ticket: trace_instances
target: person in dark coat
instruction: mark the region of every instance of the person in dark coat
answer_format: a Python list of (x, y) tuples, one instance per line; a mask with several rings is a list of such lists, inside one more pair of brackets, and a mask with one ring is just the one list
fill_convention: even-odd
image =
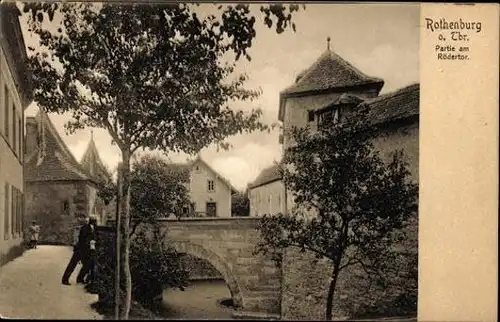
[(88, 270), (88, 263), (90, 256), (90, 249), (91, 241), (94, 240), (95, 242), (95, 232), (96, 222), (95, 218), (89, 218), (88, 223), (81, 227), (78, 238), (78, 240), (74, 246), (73, 250), (73, 254), (66, 268), (62, 278), (62, 283), (66, 285), (70, 285), (69, 280), (71, 275), (80, 261), (82, 262), (82, 267), (77, 277), (77, 283), (84, 283), (84, 278)]

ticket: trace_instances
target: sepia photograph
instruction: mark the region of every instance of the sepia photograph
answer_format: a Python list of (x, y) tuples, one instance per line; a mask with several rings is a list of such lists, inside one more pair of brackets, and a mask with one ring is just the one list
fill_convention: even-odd
[(1, 1), (0, 8), (0, 317), (11, 319), (132, 319), (377, 320), (418, 321), (419, 265), (420, 3), (322, 3), (42, 2)]

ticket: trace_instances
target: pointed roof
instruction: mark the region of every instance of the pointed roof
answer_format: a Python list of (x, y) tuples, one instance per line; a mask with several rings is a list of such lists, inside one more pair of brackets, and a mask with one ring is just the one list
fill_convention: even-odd
[(39, 128), (38, 135), (40, 136), (37, 141), (41, 143), (37, 147), (31, 154), (26, 156), (24, 168), (24, 177), (27, 182), (48, 181), (86, 180), (92, 180), (86, 172), (81, 166), (69, 150), (64, 142), (58, 133), (49, 117), (40, 110), (34, 118)]
[(296, 83), (282, 91), (281, 94), (293, 94), (333, 89), (338, 88), (346, 88), (367, 85), (374, 85), (377, 87), (382, 88), (384, 81), (379, 78), (369, 76), (365, 74), (331, 50), (327, 49), (317, 60), (314, 64), (300, 74), (297, 78)]
[(89, 175), (97, 180), (100, 176), (104, 176), (106, 178), (110, 176), (100, 157), (96, 146), (93, 137), (93, 132), (91, 132), (91, 137), (86, 150), (82, 157), (80, 163)]
[(206, 166), (209, 170), (215, 174), (217, 178), (224, 182), (231, 190), (232, 193), (235, 193), (239, 191), (226, 179), (211, 167), (206, 161), (201, 158), (201, 155), (198, 155), (190, 164), (189, 162), (189, 167), (191, 167), (198, 162), (200, 162)]
[(263, 185), (276, 181), (281, 180), (282, 178), (280, 171), (280, 165), (278, 164), (272, 164), (274, 165), (268, 167), (261, 171), (261, 172), (257, 177), (248, 187), (250, 189), (256, 188)]
[(280, 92), (280, 103), (278, 115), (278, 120), (283, 121), (285, 112), (284, 98), (292, 96), (301, 96), (308, 95), (320, 92), (339, 92), (357, 88), (376, 89), (378, 95), (384, 84), (384, 80), (380, 78), (369, 76), (365, 74), (331, 50), (328, 45), (327, 50), (308, 68), (302, 71), (297, 77), (294, 84)]

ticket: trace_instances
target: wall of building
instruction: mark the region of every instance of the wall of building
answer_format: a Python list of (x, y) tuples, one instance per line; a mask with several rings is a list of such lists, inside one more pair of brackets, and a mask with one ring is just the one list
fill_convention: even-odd
[(23, 123), (24, 111), (18, 91), (14, 83), (12, 74), (7, 62), (4, 50), (0, 45), (0, 265), (5, 262), (22, 253), (22, 225), (23, 209), (22, 205), (23, 183), (23, 136), (24, 128)]
[(414, 182), (418, 182), (419, 168), (419, 122), (417, 121), (403, 126), (400, 126), (382, 131), (374, 142), (374, 148), (381, 152), (381, 156), (385, 162), (389, 162), (391, 159), (395, 150), (404, 150), (405, 159), (408, 163), (409, 169), (411, 173), (411, 176)]
[[(25, 225), (28, 226), (32, 220), (36, 220), (41, 227), (40, 238), (40, 243), (51, 243), (71, 245), (74, 241), (74, 231), (80, 228), (86, 218), (89, 214), (90, 205), (89, 204), (90, 187), (85, 181), (79, 182), (54, 182), (26, 183), (25, 190), (26, 208)], [(67, 202), (68, 208), (64, 207)]]
[[(308, 112), (312, 110), (316, 110), (325, 106), (339, 98), (344, 93), (328, 93), (324, 94), (320, 94), (307, 96), (286, 98), (285, 105), (285, 111), (283, 123), (283, 150), (293, 144), (287, 131), (294, 127), (304, 127), (309, 124), (313, 130), (317, 127), (315, 122), (308, 122)], [(375, 90), (359, 90), (357, 91), (351, 91), (346, 93), (357, 96), (363, 99), (372, 98), (376, 96), (377, 94)]]
[(278, 180), (273, 182), (256, 187), (249, 190), (250, 208), (250, 216), (259, 217), (265, 214), (270, 214), (285, 213), (285, 199), (284, 192), (285, 194), (283, 183), (281, 180)]
[[(195, 203), (195, 211), (201, 213), (206, 213), (206, 202), (215, 202), (217, 210), (216, 217), (231, 217), (231, 188), (223, 181), (217, 177), (215, 173), (206, 167), (203, 162), (198, 162), (193, 164), (190, 175), (190, 195), (191, 201)], [(213, 180), (215, 184), (215, 188), (214, 191), (208, 191), (208, 180)]]
[[(288, 249), (283, 262), (282, 301), (282, 318), (290, 320), (322, 320), (325, 316), (327, 291), (331, 270), (331, 264), (324, 260), (316, 260), (311, 252), (301, 253), (294, 249)], [(342, 319), (348, 317), (354, 312), (359, 312), (371, 304), (379, 307), (381, 311), (388, 312), (394, 311), (397, 315), (406, 308), (395, 308), (393, 300), (402, 292), (401, 288), (407, 287), (406, 294), (412, 295), (414, 284), (406, 278), (396, 286), (390, 286), (388, 290), (374, 289), (367, 293), (367, 280), (359, 269), (352, 268), (343, 272), (339, 279), (334, 302), (334, 319)], [(419, 125), (416, 121), (409, 124), (383, 130), (374, 142), (375, 149), (379, 150), (384, 161), (390, 161), (395, 149), (404, 149), (405, 158), (409, 165), (412, 180), (418, 183), (419, 145)], [(407, 228), (409, 239), (405, 242), (414, 254), (418, 252), (418, 216), (411, 219), (410, 224)], [(289, 207), (293, 207), (293, 198), (289, 196)]]

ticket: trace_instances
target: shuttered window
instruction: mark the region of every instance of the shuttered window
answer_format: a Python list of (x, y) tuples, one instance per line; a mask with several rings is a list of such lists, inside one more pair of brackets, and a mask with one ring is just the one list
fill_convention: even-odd
[(5, 184), (4, 201), (4, 239), (9, 239), (10, 237), (10, 232), (9, 228), (10, 220), (9, 221), (10, 213), (10, 188), (8, 183)]

